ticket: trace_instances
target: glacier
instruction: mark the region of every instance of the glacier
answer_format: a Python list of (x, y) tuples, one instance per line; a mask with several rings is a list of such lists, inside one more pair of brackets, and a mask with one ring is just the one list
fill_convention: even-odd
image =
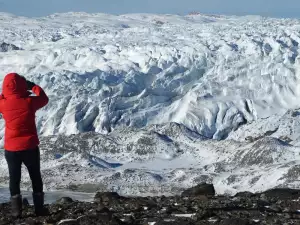
[[(8, 72), (17, 72), (42, 86), (50, 97), (50, 103), (37, 114), (37, 126), (40, 133), (44, 177), (46, 189), (61, 189), (66, 188), (78, 190), (110, 189), (127, 195), (138, 194), (171, 194), (201, 182), (213, 182), (219, 194), (233, 194), (239, 191), (260, 191), (277, 186), (297, 187), (300, 173), (299, 162), (299, 139), (300, 78), (299, 67), (300, 19), (278, 19), (256, 16), (188, 15), (184, 16), (172, 15), (134, 14), (119, 15), (74, 13), (55, 14), (45, 17), (29, 18), (0, 13), (0, 82)], [(0, 183), (7, 186), (7, 172), (5, 160), (0, 155)], [(0, 139), (3, 146), (4, 121), (0, 120)], [(25, 189), (31, 186), (26, 174), (22, 182)]]

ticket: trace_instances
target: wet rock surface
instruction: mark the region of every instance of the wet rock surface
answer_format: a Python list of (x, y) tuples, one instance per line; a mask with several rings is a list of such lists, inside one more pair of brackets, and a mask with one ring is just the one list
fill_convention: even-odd
[(58, 199), (55, 203), (46, 206), (51, 213), (45, 217), (34, 217), (33, 208), (30, 204), (24, 206), (22, 219), (15, 219), (10, 216), (10, 203), (0, 204), (0, 225), (9, 224), (33, 224), (37, 225), (42, 224), (76, 225), (95, 224), (104, 225), (108, 224), (117, 225), (142, 225), (146, 224), (157, 225), (188, 225), (193, 224), (200, 225), (205, 224), (228, 225), (243, 225), (266, 224), (274, 225), (291, 224), (300, 224), (300, 191), (289, 189), (275, 189), (256, 194), (252, 193), (241, 193), (234, 196), (212, 196), (213, 187), (205, 184), (202, 184), (184, 192), (181, 196), (176, 196), (168, 197), (164, 196), (156, 197), (124, 197), (120, 196), (116, 193), (97, 193), (93, 202), (88, 203), (75, 201), (69, 198)]

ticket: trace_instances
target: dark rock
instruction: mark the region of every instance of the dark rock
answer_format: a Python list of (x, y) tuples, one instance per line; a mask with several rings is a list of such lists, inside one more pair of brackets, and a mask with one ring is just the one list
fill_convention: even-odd
[[(41, 225), (41, 223), (37, 222), (31, 218), (29, 218), (24, 221), (26, 222), (21, 224), (24, 225), (22, 224), (30, 225)], [(16, 224), (18, 224), (17, 222)]]
[(152, 208), (158, 207), (157, 206), (157, 204), (155, 200), (148, 198), (146, 198), (143, 202), (144, 205), (147, 206), (148, 210)]
[(96, 210), (97, 212), (102, 213), (110, 213), (110, 210), (107, 208), (101, 205), (102, 206), (98, 206)]
[(251, 224), (249, 220), (238, 218), (233, 218), (231, 219), (227, 219), (223, 220), (218, 224), (223, 225), (249, 225)]
[(168, 224), (173, 225), (205, 225), (209, 224), (224, 225), (252, 225), (259, 224), (268, 225), (299, 224), (300, 216), (298, 199), (291, 199), (289, 196), (295, 197), (294, 193), (298, 192), (293, 190), (291, 195), (289, 191), (282, 191), (289, 197), (281, 198), (277, 198), (280, 192), (277, 188), (277, 192), (273, 190), (261, 194), (257, 194), (250, 198), (248, 193), (244, 193), (233, 198), (229, 196), (214, 196), (204, 195), (188, 196), (184, 197), (178, 196), (146, 197), (148, 198), (136, 197), (132, 197), (124, 198), (115, 193), (98, 193), (95, 197), (96, 202), (81, 202), (75, 201), (68, 203), (60, 200), (55, 203), (46, 206), (49, 210), (49, 215), (44, 217), (36, 217), (34, 214), (34, 207), (30, 206), (24, 207), (22, 219), (16, 220), (10, 216), (10, 204), (0, 204), (0, 225), (9, 224), (36, 224), (40, 225), (45, 224), (59, 224), (64, 225), (68, 224), (93, 225), (141, 225), (155, 222), (160, 225)]
[(176, 211), (176, 210), (177, 209), (172, 206), (168, 206), (170, 207), (166, 207), (166, 210), (165, 208), (164, 213), (170, 215)]
[(114, 192), (99, 192), (95, 194), (94, 200), (97, 202), (108, 203), (114, 201), (114, 202), (119, 200), (121, 198), (118, 193)]
[(196, 196), (195, 199), (195, 200), (204, 202), (209, 201), (209, 198), (207, 196), (203, 195), (198, 195), (200, 196)]
[(133, 216), (129, 216), (127, 217), (122, 221), (129, 224), (134, 224), (135, 220)]
[(217, 215), (212, 211), (214, 210), (209, 209), (205, 209), (200, 211), (199, 211), (196, 216), (197, 216), (198, 219), (202, 220), (204, 219), (208, 219)]
[(291, 115), (292, 117), (296, 117), (300, 115), (300, 112), (296, 111), (293, 111)]
[(89, 220), (88, 216), (84, 215), (82, 216), (81, 216), (77, 218), (77, 222), (80, 224), (88, 224), (85, 222)]
[(278, 212), (282, 212), (282, 209), (276, 205), (272, 205), (266, 208), (268, 209), (265, 211), (280, 213)]
[(282, 199), (287, 198), (296, 198), (300, 197), (300, 190), (295, 189), (281, 188), (275, 188), (277, 189), (272, 189), (261, 193), (261, 197), (270, 197)]
[(250, 198), (255, 196), (255, 194), (251, 192), (239, 192), (241, 193), (237, 193), (234, 197), (246, 197)]
[(212, 184), (208, 184), (204, 183), (191, 188), (186, 190), (183, 192), (182, 192), (181, 196), (184, 197), (201, 196), (214, 196), (215, 194), (215, 190), (213, 185)]
[(292, 139), (286, 136), (280, 136), (279, 139), (287, 143), (289, 143), (293, 141)]
[(270, 206), (271, 204), (268, 202), (264, 200), (260, 199), (258, 199), (257, 202), (257, 206), (260, 207)]
[(14, 50), (20, 50), (22, 49), (12, 44), (10, 44), (3, 42), (2, 44), (1, 42), (0, 48), (0, 52), (6, 52)]
[(72, 198), (68, 197), (63, 197), (56, 201), (57, 204), (69, 204), (74, 202)]
[(60, 221), (56, 224), (59, 225), (78, 225), (79, 224), (77, 220), (75, 219), (65, 219)]

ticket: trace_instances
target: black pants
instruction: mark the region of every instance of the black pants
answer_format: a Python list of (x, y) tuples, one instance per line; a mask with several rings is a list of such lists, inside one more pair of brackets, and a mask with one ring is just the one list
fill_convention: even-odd
[(32, 184), (32, 188), (34, 193), (39, 193), (43, 192), (43, 184), (41, 176), (40, 167), (40, 152), (38, 147), (35, 149), (15, 152), (5, 151), (5, 156), (8, 166), (9, 172), (10, 182), (9, 186), (11, 195), (12, 196), (20, 194), (20, 190), (21, 172), (22, 163), (24, 163), (28, 170), (29, 174)]

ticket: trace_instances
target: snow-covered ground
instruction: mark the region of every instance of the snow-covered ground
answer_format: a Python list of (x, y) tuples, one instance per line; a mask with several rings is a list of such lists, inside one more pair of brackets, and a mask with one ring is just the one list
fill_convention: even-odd
[[(300, 20), (263, 18), (255, 16), (238, 17), (198, 15), (185, 16), (140, 14), (120, 15), (73, 13), (57, 14), (41, 18), (27, 18), (1, 13), (0, 18), (0, 81), (7, 72), (18, 72), (42, 86), (50, 96), (50, 104), (37, 115), (38, 128), (42, 136), (42, 156), (45, 184), (48, 189), (68, 188), (78, 190), (110, 189), (125, 194), (171, 194), (203, 181), (214, 183), (218, 193), (235, 193), (239, 191), (258, 191), (277, 186), (299, 187), (298, 177), (300, 173), (299, 137), (300, 79), (299, 65)], [(4, 159), (0, 155), (0, 183), (7, 184), (7, 171)], [(31, 186), (28, 177), (24, 177), (24, 187)], [(1, 120), (0, 129), (5, 124)], [(56, 135), (73, 135), (68, 137)]]

